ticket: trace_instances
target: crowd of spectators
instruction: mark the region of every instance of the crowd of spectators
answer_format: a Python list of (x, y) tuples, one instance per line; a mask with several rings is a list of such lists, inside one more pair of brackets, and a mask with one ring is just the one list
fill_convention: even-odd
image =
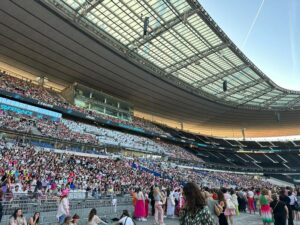
[[(229, 187), (234, 187), (269, 186), (270, 184), (266, 183), (259, 179), (253, 179), (253, 176), (234, 174), (228, 174), (213, 172), (203, 172), (171, 166), (169, 163), (163, 164), (153, 161), (138, 159), (121, 159), (103, 158), (80, 156), (69, 153), (55, 153), (51, 151), (45, 151), (44, 149), (27, 144), (19, 144), (2, 140), (0, 143), (1, 156), (0, 161), (0, 175), (2, 190), (5, 193), (25, 194), (38, 192), (41, 195), (51, 194), (56, 194), (62, 189), (67, 187), (73, 190), (81, 190), (90, 191), (93, 196), (100, 196), (106, 194), (125, 194), (130, 192), (134, 187), (140, 187), (144, 190), (148, 190), (154, 184), (173, 189), (186, 182), (193, 181), (203, 186), (216, 187), (224, 186)], [(147, 170), (141, 169), (146, 167)], [(16, 191), (15, 187), (18, 187)]]
[(1, 148), (0, 171), (1, 184), (3, 193), (10, 193), (15, 194), (15, 187), (18, 186), (17, 194), (25, 194), (38, 192), (42, 195), (48, 193), (56, 194), (62, 189), (67, 187), (72, 190), (82, 190), (89, 191), (94, 195), (100, 196), (106, 194), (124, 194), (129, 193), (131, 189), (137, 186), (144, 187), (149, 187), (154, 184), (158, 184), (164, 186), (174, 186), (178, 185), (177, 181), (159, 177), (138, 169), (132, 169), (132, 160), (89, 157), (79, 156), (66, 153), (60, 154), (43, 150), (43, 149), (32, 146), (28, 144), (19, 144), (2, 141), (0, 143)]
[(73, 132), (68, 129), (64, 124), (58, 121), (53, 121), (44, 119), (40, 119), (36, 117), (33, 117), (9, 111), (0, 110), (0, 128), (21, 132), (27, 133), (40, 134), (40, 135), (52, 138), (69, 141), (73, 141), (83, 143), (96, 144), (98, 143), (96, 139), (93, 135), (89, 134)]
[(0, 89), (10, 92), (19, 94), (20, 95), (38, 100), (44, 103), (53, 105), (83, 113), (89, 115), (100, 117), (116, 122), (121, 123), (132, 126), (142, 128), (149, 131), (164, 134), (166, 133), (161, 129), (152, 123), (146, 120), (139, 118), (134, 117), (132, 121), (128, 121), (107, 115), (102, 114), (86, 109), (78, 107), (70, 103), (57, 93), (53, 93), (53, 91), (47, 89), (42, 86), (36, 84), (29, 80), (23, 80), (13, 76), (11, 76), (4, 71), (0, 71)]
[(52, 138), (68, 141), (98, 145), (108, 145), (152, 153), (167, 155), (179, 159), (183, 158), (190, 161), (200, 162), (202, 160), (178, 146), (152, 140), (148, 138), (138, 136), (111, 130), (104, 128), (76, 122), (69, 120), (63, 119), (60, 121), (55, 121), (33, 117), (9, 111), (0, 110), (0, 128), (3, 128), (20, 132), (36, 134)]

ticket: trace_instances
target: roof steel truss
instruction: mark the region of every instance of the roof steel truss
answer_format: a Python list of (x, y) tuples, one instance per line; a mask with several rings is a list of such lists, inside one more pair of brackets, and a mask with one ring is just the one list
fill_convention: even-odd
[(286, 93), (281, 93), (261, 103), (261, 106), (268, 108), (269, 107), (276, 102), (288, 94)]
[[(254, 86), (259, 84), (265, 80), (261, 79), (263, 78), (247, 82), (229, 89), (225, 94), (224, 94), (219, 98), (223, 99), (227, 97), (235, 94), (248, 88), (250, 88)], [(223, 91), (222, 93), (224, 93)]]
[(139, 38), (128, 44), (128, 47), (138, 48), (142, 46), (147, 43), (156, 38), (173, 27), (180, 23), (187, 18), (195, 14), (198, 10), (196, 9), (189, 9), (189, 10), (183, 13), (178, 16), (173, 18), (170, 20), (166, 22), (161, 24), (146, 35), (141, 35)]
[(226, 44), (222, 43), (222, 44), (216, 46), (208, 49), (195, 55), (189, 57), (175, 64), (173, 64), (166, 68), (168, 73), (173, 73), (192, 64), (193, 63), (195, 63), (204, 58), (210, 55), (220, 51), (228, 47), (228, 44)]
[(197, 86), (200, 88), (205, 86), (218, 80), (223, 78), (227, 76), (241, 71), (247, 68), (249, 66), (245, 64), (243, 64), (238, 66), (237, 66), (227, 70), (221, 72), (217, 74), (215, 74), (211, 76), (195, 82), (195, 83), (199, 84)]
[(76, 19), (80, 19), (81, 17), (85, 16), (93, 9), (104, 1), (105, 0), (89, 0), (85, 1), (79, 8), (78, 7), (76, 11), (77, 13), (75, 17)]

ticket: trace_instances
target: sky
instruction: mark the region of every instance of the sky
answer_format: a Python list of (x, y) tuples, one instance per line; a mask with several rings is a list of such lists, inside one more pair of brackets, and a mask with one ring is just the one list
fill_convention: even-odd
[(245, 54), (255, 65), (277, 84), (284, 88), (300, 91), (300, 0), (198, 0), (200, 3), (228, 36)]

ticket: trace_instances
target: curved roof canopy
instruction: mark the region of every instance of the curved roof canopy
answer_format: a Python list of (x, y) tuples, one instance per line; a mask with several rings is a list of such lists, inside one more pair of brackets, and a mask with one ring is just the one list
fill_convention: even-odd
[[(275, 84), (246, 57), (218, 26), (199, 3), (195, 0), (40, 0), (55, 9), (85, 29), (103, 39), (112, 47), (118, 51), (129, 60), (133, 61), (157, 76), (182, 88), (214, 101), (239, 108), (247, 108), (267, 110), (291, 110), (300, 108), (300, 92), (284, 89)], [(227, 81), (227, 92), (223, 91), (223, 81)]]

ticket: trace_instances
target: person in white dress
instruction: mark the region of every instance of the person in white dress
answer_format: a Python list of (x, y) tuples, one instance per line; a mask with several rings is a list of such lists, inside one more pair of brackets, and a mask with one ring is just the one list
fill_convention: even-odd
[(167, 194), (167, 216), (170, 217), (174, 218), (175, 212), (175, 200), (174, 193), (173, 191), (169, 191), (168, 189)]

